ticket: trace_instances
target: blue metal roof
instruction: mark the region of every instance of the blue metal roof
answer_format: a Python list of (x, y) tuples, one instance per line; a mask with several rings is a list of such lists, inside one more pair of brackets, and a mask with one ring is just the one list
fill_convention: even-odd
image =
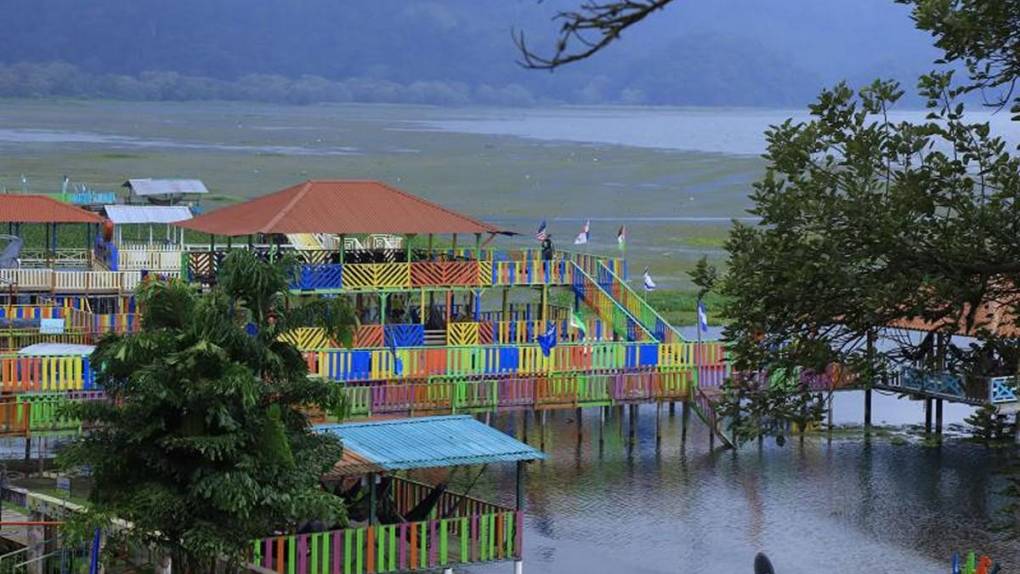
[(342, 438), (345, 455), (330, 474), (346, 475), (383, 470), (388, 471), (535, 460), (546, 458), (542, 452), (466, 415), (458, 416), (443, 416), (325, 425), (317, 425), (316, 431), (335, 433)]

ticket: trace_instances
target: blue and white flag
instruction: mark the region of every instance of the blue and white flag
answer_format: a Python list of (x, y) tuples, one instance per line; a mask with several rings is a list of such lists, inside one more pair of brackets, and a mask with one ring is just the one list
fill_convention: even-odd
[(698, 325), (701, 332), (708, 333), (708, 321), (706, 309), (702, 300), (699, 299), (697, 306)]
[(550, 355), (551, 349), (555, 347), (557, 343), (557, 328), (555, 322), (551, 322), (545, 333), (536, 337), (536, 339), (539, 344), (544, 356), (548, 357)]
[(396, 354), (396, 338), (395, 333), (386, 331), (384, 326), (384, 339), (385, 339), (393, 361), (393, 373), (398, 376), (402, 375), (403, 368), (402, 361)]
[(652, 279), (649, 273), (648, 268), (645, 268), (643, 275), (643, 282), (645, 291), (653, 291), (656, 289), (656, 285)]
[(535, 236), (536, 240), (540, 242), (544, 241), (547, 237), (547, 225), (544, 219), (540, 224), (537, 231)]
[(585, 244), (589, 243), (590, 239), (590, 220), (586, 220), (586, 221), (582, 230), (575, 239), (574, 242), (575, 245)]

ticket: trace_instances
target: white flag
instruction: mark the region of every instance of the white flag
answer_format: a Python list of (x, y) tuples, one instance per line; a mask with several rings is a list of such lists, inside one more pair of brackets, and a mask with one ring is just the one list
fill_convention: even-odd
[(653, 291), (656, 289), (656, 285), (652, 279), (647, 268), (644, 269), (643, 277), (644, 287), (645, 291)]

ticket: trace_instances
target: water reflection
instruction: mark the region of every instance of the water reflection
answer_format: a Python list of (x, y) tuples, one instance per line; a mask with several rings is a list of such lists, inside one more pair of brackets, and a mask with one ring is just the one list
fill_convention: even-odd
[[(492, 424), (535, 445), (542, 443), (550, 459), (528, 467), (525, 569), (528, 573), (611, 572), (670, 573), (704, 571), (730, 573), (751, 572), (755, 552), (766, 550), (781, 574), (888, 572), (941, 573), (948, 570), (948, 558), (954, 550), (976, 549), (993, 554), (1009, 572), (1020, 567), (1020, 543), (997, 541), (987, 525), (1005, 501), (996, 494), (1005, 484), (995, 472), (1004, 466), (1005, 454), (955, 440), (936, 449), (914, 444), (897, 446), (885, 440), (809, 437), (802, 445), (794, 439), (781, 449), (771, 441), (745, 446), (740, 452), (709, 450), (707, 430), (692, 416), (687, 444), (681, 440), (681, 410), (671, 417), (664, 408), (659, 419), (661, 442), (656, 441), (656, 408), (652, 405), (642, 406), (633, 426), (627, 409), (610, 409), (603, 425), (598, 409), (585, 409), (582, 413), (580, 446), (576, 411), (554, 411), (541, 415), (508, 413), (492, 417)], [(510, 467), (489, 469), (495, 479), (475, 492), (511, 503), (514, 475)], [(509, 565), (482, 567), (481, 572), (503, 571)]]

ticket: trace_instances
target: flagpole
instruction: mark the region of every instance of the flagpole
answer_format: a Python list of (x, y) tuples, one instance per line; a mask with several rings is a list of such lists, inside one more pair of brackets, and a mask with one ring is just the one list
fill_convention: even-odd
[(695, 352), (695, 357), (696, 381), (700, 388), (702, 341), (701, 312), (702, 298), (703, 297), (699, 296), (696, 303), (696, 332), (697, 332)]

